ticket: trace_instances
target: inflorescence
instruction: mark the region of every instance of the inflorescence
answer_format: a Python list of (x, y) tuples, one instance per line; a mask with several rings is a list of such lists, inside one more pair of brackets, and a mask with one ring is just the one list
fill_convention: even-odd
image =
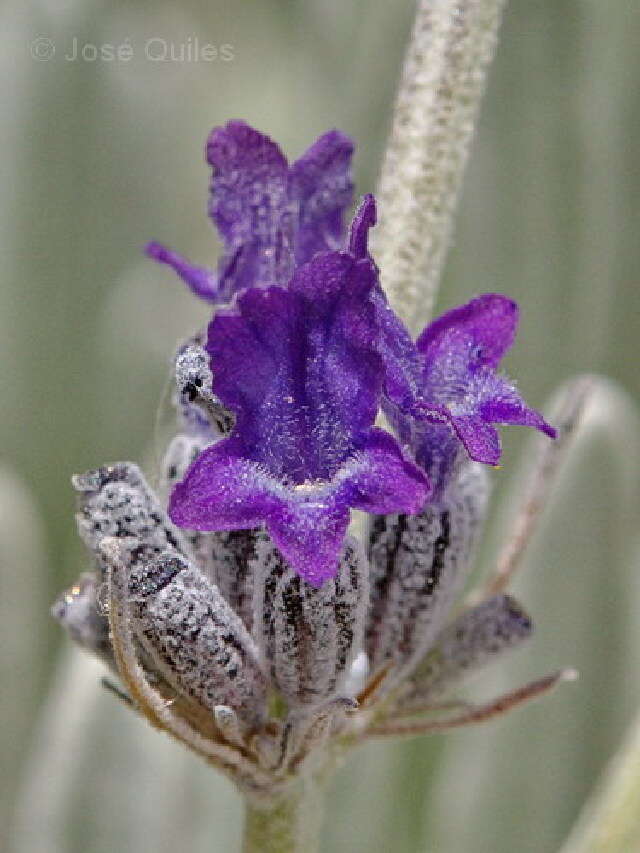
[[(54, 613), (80, 644), (101, 656), (120, 677), (131, 701), (152, 721), (231, 774), (248, 793), (265, 793), (365, 736), (436, 730), (482, 719), (549, 687), (559, 675), (548, 676), (486, 706), (448, 705), (459, 713), (443, 718), (438, 709), (463, 678), (529, 636), (532, 623), (516, 600), (501, 593), (450, 616), (465, 583), (485, 518), (488, 490), (487, 466), (498, 465), (501, 449), (496, 424), (526, 424), (554, 438), (554, 429), (526, 404), (497, 366), (515, 337), (519, 309), (513, 301), (499, 294), (484, 294), (434, 320), (414, 341), (386, 299), (367, 240), (377, 216), (374, 196), (364, 196), (348, 229), (344, 219), (352, 201), (351, 140), (335, 130), (322, 136), (290, 166), (275, 142), (237, 120), (211, 132), (205, 152), (213, 173), (208, 211), (225, 246), (217, 271), (195, 265), (158, 243), (148, 244), (147, 254), (174, 269), (195, 294), (216, 306), (209, 327), (180, 346), (175, 359), (177, 430), (163, 461), (161, 497), (155, 495), (133, 463), (114, 464), (73, 478), (79, 497), (78, 530), (93, 555), (96, 567), (54, 605)], [(349, 531), (352, 508), (367, 514), (362, 536)]]

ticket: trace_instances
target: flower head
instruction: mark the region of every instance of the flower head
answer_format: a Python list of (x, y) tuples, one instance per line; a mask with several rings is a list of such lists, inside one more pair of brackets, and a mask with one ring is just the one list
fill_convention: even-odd
[[(171, 494), (170, 515), (176, 524), (201, 531), (250, 529), (265, 525), (284, 557), (306, 580), (318, 585), (335, 573), (351, 507), (377, 513), (420, 511), (429, 495), (441, 496), (464, 457), (495, 465), (501, 453), (495, 423), (521, 423), (554, 434), (541, 416), (526, 406), (511, 384), (495, 371), (500, 359), (513, 340), (517, 318), (516, 304), (500, 295), (485, 295), (449, 312), (426, 328), (416, 342), (387, 302), (368, 248), (368, 231), (376, 222), (375, 198), (365, 195), (347, 235), (343, 235), (343, 213), (351, 198), (350, 161), (353, 145), (336, 130), (324, 135), (291, 167), (273, 141), (240, 121), (212, 131), (207, 143), (207, 161), (214, 167), (208, 211), (227, 247), (217, 275), (168, 259), (198, 293), (211, 301), (232, 303), (218, 312), (210, 324), (206, 349), (214, 378), (213, 393), (236, 417), (232, 434), (203, 452)], [(381, 405), (413, 460), (406, 459), (392, 435), (372, 427)], [(167, 261), (166, 250), (152, 247), (151, 254)]]
[(206, 158), (213, 171), (210, 188), (208, 211), (224, 244), (225, 250), (217, 272), (195, 265), (155, 241), (147, 246), (147, 253), (153, 258), (172, 267), (197, 295), (213, 303), (228, 303), (235, 293), (246, 287), (286, 283), (296, 267), (310, 260), (317, 252), (340, 249), (344, 234), (344, 215), (352, 200), (350, 168), (353, 144), (348, 137), (336, 130), (325, 133), (290, 167), (280, 149), (270, 138), (241, 121), (229, 121), (227, 125), (213, 129), (206, 143)]

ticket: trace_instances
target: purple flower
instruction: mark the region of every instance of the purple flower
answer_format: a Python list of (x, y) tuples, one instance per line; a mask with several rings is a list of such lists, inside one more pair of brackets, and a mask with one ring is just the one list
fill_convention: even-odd
[(352, 507), (373, 513), (418, 512), (431, 492), (426, 476), (404, 456), (392, 435), (374, 427), (384, 373), (377, 349), (379, 331), (371, 294), (377, 286), (376, 269), (369, 259), (342, 252), (325, 252), (297, 269), (287, 287), (274, 286), (245, 289), (231, 308), (219, 310), (210, 325), (207, 346), (214, 374), (214, 392), (237, 417), (232, 435), (203, 451), (171, 494), (170, 516), (177, 525), (202, 530), (254, 528), (264, 523), (286, 560), (309, 582), (317, 586), (336, 572), (340, 550)]
[(341, 249), (344, 236), (344, 215), (352, 200), (350, 168), (353, 144), (349, 138), (335, 130), (323, 135), (290, 167), (278, 146), (266, 136), (240, 121), (230, 121), (227, 126), (212, 130), (206, 145), (206, 160), (213, 169), (208, 211), (224, 243), (224, 252), (217, 271), (194, 265), (181, 256), (158, 243), (150, 243), (146, 250), (149, 256), (172, 267), (195, 294), (208, 301), (219, 304), (229, 302), (235, 293), (247, 287), (287, 283), (295, 268), (312, 259), (317, 252)]
[(415, 370), (415, 360), (408, 360), (406, 388), (418, 386), (418, 394), (412, 399), (398, 395), (398, 383), (388, 382), (391, 386), (385, 408), (402, 440), (411, 446), (417, 461), (428, 473), (438, 492), (442, 489), (455, 469), (462, 447), (469, 459), (497, 466), (501, 455), (501, 442), (495, 424), (510, 424), (534, 427), (554, 439), (556, 432), (539, 413), (528, 407), (508, 378), (497, 372), (499, 362), (514, 340), (518, 319), (518, 308), (515, 302), (500, 294), (486, 294), (446, 313), (426, 327), (415, 343), (419, 356), (419, 371)]
[(424, 409), (427, 417), (442, 418), (449, 423), (472, 459), (494, 465), (499, 462), (501, 450), (499, 435), (493, 424), (511, 424), (533, 427), (553, 438), (557, 434), (539, 413), (529, 408), (508, 379), (496, 372), (499, 362), (514, 340), (518, 319), (518, 307), (514, 301), (497, 294), (485, 294), (444, 314), (425, 329), (417, 340), (417, 348), (422, 357)]
[[(411, 447), (418, 462), (430, 476), (437, 491), (441, 491), (454, 471), (462, 448), (472, 460), (494, 465), (499, 462), (501, 451), (500, 438), (494, 424), (514, 424), (533, 427), (553, 438), (556, 433), (540, 414), (528, 407), (508, 379), (496, 372), (500, 360), (513, 343), (518, 321), (518, 308), (515, 302), (502, 295), (486, 294), (446, 313), (425, 328), (414, 345), (407, 329), (390, 307), (381, 288), (377, 286), (371, 293), (380, 332), (378, 347), (385, 369), (383, 406), (403, 442)], [(368, 257), (367, 236), (376, 219), (375, 198), (367, 195), (352, 223), (349, 240), (350, 249), (356, 257)]]
[[(378, 281), (372, 290), (370, 298), (374, 308), (379, 334), (377, 346), (384, 368), (384, 402), (403, 411), (414, 412), (416, 400), (420, 399), (422, 383), (421, 358), (412, 337), (404, 324), (391, 307)], [(376, 202), (373, 194), (365, 194), (351, 224), (348, 243), (350, 252), (357, 258), (368, 258), (373, 262), (368, 250), (368, 232), (376, 223)]]

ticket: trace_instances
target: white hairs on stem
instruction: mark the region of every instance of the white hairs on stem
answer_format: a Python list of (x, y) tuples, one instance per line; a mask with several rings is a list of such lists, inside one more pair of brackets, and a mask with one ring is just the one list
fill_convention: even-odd
[(393, 122), (378, 186), (380, 221), (372, 236), (372, 252), (380, 268), (382, 284), (392, 304), (411, 324), (414, 331), (419, 330), (430, 318), (451, 233), (453, 216), (474, 130), (478, 109), (484, 90), (487, 71), (494, 53), (505, 0), (418, 0), (417, 14), (394, 109)]

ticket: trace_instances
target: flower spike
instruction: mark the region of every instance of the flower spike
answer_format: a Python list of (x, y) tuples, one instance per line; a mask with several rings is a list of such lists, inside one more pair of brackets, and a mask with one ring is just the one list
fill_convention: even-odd
[[(375, 197), (365, 194), (347, 233), (343, 219), (352, 197), (352, 141), (336, 130), (324, 134), (291, 166), (276, 143), (239, 120), (211, 132), (205, 154), (212, 171), (208, 212), (222, 240), (224, 250), (216, 271), (199, 267), (156, 242), (148, 245), (147, 254), (174, 269), (196, 295), (217, 306), (210, 324), (181, 344), (174, 358), (176, 429), (161, 463), (160, 496), (156, 496), (135, 464), (119, 462), (73, 478), (79, 497), (78, 528), (95, 564), (54, 606), (53, 613), (75, 640), (118, 672), (126, 693), (110, 688), (154, 724), (230, 775), (249, 800), (247, 840), (251, 849), (311, 849), (304, 788), (323, 775), (345, 749), (369, 737), (422, 734), (488, 720), (572, 677), (572, 670), (554, 673), (482, 705), (470, 705), (450, 693), (468, 676), (526, 640), (533, 628), (527, 613), (503, 590), (531, 525), (531, 516), (489, 586), (492, 596), (452, 617), (452, 611), (470, 573), (486, 516), (490, 477), (483, 463), (495, 464), (501, 455), (497, 423), (525, 424), (554, 437), (555, 432), (497, 369), (515, 336), (519, 309), (507, 297), (488, 293), (442, 315), (415, 340), (389, 304), (367, 242), (377, 218)], [(352, 508), (372, 516), (357, 540), (348, 529)], [(403, 254), (410, 229), (400, 228), (396, 250)], [(396, 435), (374, 426), (382, 411)]]

